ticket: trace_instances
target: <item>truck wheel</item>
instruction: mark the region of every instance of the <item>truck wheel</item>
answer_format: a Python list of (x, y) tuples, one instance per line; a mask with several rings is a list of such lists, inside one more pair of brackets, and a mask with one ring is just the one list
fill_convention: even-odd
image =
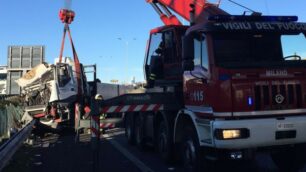
[(196, 172), (196, 171), (200, 171), (205, 168), (205, 171), (212, 171), (212, 165), (210, 165), (208, 161), (204, 159), (203, 153), (201, 152), (199, 143), (197, 135), (195, 130), (191, 125), (187, 125), (184, 130), (183, 137), (183, 139), (181, 147), (181, 151), (182, 157), (181, 157), (184, 167), (185, 171)]
[(135, 135), (134, 126), (133, 115), (131, 114), (126, 114), (125, 121), (125, 133), (128, 143), (131, 145), (135, 144)]
[(199, 171), (199, 150), (198, 139), (195, 134), (195, 132), (193, 128), (189, 126), (185, 126), (187, 127), (184, 129), (183, 141), (182, 146), (182, 159), (184, 167), (186, 171)]
[(158, 151), (162, 159), (167, 163), (171, 161), (172, 157), (171, 140), (171, 139), (168, 127), (167, 128), (166, 120), (165, 122), (164, 120), (160, 122), (158, 136), (158, 143), (157, 145)]
[(135, 120), (135, 141), (137, 146), (140, 150), (144, 150), (145, 148), (145, 143), (146, 145), (143, 132), (143, 126), (141, 121), (141, 117), (138, 115)]
[(306, 150), (306, 146), (304, 145), (297, 145), (296, 147), (284, 149), (279, 152), (275, 153), (272, 153), (271, 156), (274, 162), (279, 169), (281, 171), (292, 172), (296, 172), (300, 170), (305, 165), (306, 161), (306, 156), (305, 158)]

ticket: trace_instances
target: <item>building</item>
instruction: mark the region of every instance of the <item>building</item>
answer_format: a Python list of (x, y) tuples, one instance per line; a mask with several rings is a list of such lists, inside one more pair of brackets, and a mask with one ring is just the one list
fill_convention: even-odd
[(0, 95), (5, 95), (6, 93), (7, 77), (7, 66), (0, 65)]
[(7, 95), (17, 95), (21, 93), (21, 89), (15, 81), (25, 74), (28, 71), (39, 64), (43, 63), (45, 60), (45, 50), (44, 46), (10, 46), (8, 47), (7, 76), (7, 87), (6, 91)]

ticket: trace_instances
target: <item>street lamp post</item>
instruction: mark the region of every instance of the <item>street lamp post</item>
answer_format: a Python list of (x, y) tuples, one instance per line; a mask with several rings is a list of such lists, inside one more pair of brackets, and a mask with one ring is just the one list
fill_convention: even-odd
[[(125, 74), (126, 72), (125, 77), (125, 83), (129, 82), (128, 81), (128, 66), (129, 52), (129, 41), (120, 37), (117, 39), (120, 41), (124, 41), (126, 47), (125, 48), (125, 61), (124, 59), (125, 63)], [(136, 38), (132, 39), (135, 40), (136, 40)]]

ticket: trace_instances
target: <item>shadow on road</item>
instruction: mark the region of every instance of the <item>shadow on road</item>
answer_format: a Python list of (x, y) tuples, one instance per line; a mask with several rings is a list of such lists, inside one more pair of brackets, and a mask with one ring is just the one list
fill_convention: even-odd
[[(91, 138), (90, 134), (84, 134), (80, 135), (80, 141), (75, 144), (75, 136), (73, 130), (64, 130), (59, 133), (43, 133), (40, 137), (36, 137), (35, 141), (32, 146), (26, 144), (16, 153), (11, 162), (2, 172), (14, 172), (18, 171), (27, 172), (71, 172), (86, 171), (90, 172), (94, 170), (94, 165), (98, 165), (98, 171), (107, 171), (116, 172), (127, 171), (131, 172), (146, 171), (143, 169), (149, 169), (155, 172), (182, 172), (184, 171), (180, 163), (172, 164), (167, 164), (163, 163), (159, 156), (155, 151), (154, 147), (150, 146), (146, 149), (140, 150), (135, 146), (129, 145), (124, 135), (124, 129), (117, 129), (107, 131), (100, 141), (99, 158), (96, 163), (93, 160), (94, 153), (91, 148)], [(214, 167), (216, 172), (232, 171), (239, 172), (276, 172), (278, 171), (271, 159), (267, 154), (259, 153), (253, 162), (229, 161), (219, 163)], [(138, 165), (142, 163), (146, 168)], [(138, 160), (138, 164), (134, 162)]]

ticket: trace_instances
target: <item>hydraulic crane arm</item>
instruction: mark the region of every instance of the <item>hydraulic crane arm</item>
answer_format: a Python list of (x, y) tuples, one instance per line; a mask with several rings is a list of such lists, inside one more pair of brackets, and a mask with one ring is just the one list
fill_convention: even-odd
[(159, 15), (161, 20), (162, 20), (165, 25), (182, 25), (182, 24), (175, 15), (173, 15), (167, 7), (163, 5), (159, 4), (159, 5), (158, 7), (157, 3), (153, 3), (149, 2), (155, 10)]
[(181, 25), (180, 21), (177, 18), (177, 17), (172, 14), (169, 9), (170, 9), (178, 14), (186, 20), (193, 24), (195, 23), (199, 23), (205, 21), (209, 15), (227, 15), (228, 13), (219, 8), (217, 4), (213, 4), (208, 2), (205, 0), (147, 0), (148, 4), (149, 2), (159, 14), (161, 18), (162, 21), (167, 25), (173, 24), (174, 25)]

